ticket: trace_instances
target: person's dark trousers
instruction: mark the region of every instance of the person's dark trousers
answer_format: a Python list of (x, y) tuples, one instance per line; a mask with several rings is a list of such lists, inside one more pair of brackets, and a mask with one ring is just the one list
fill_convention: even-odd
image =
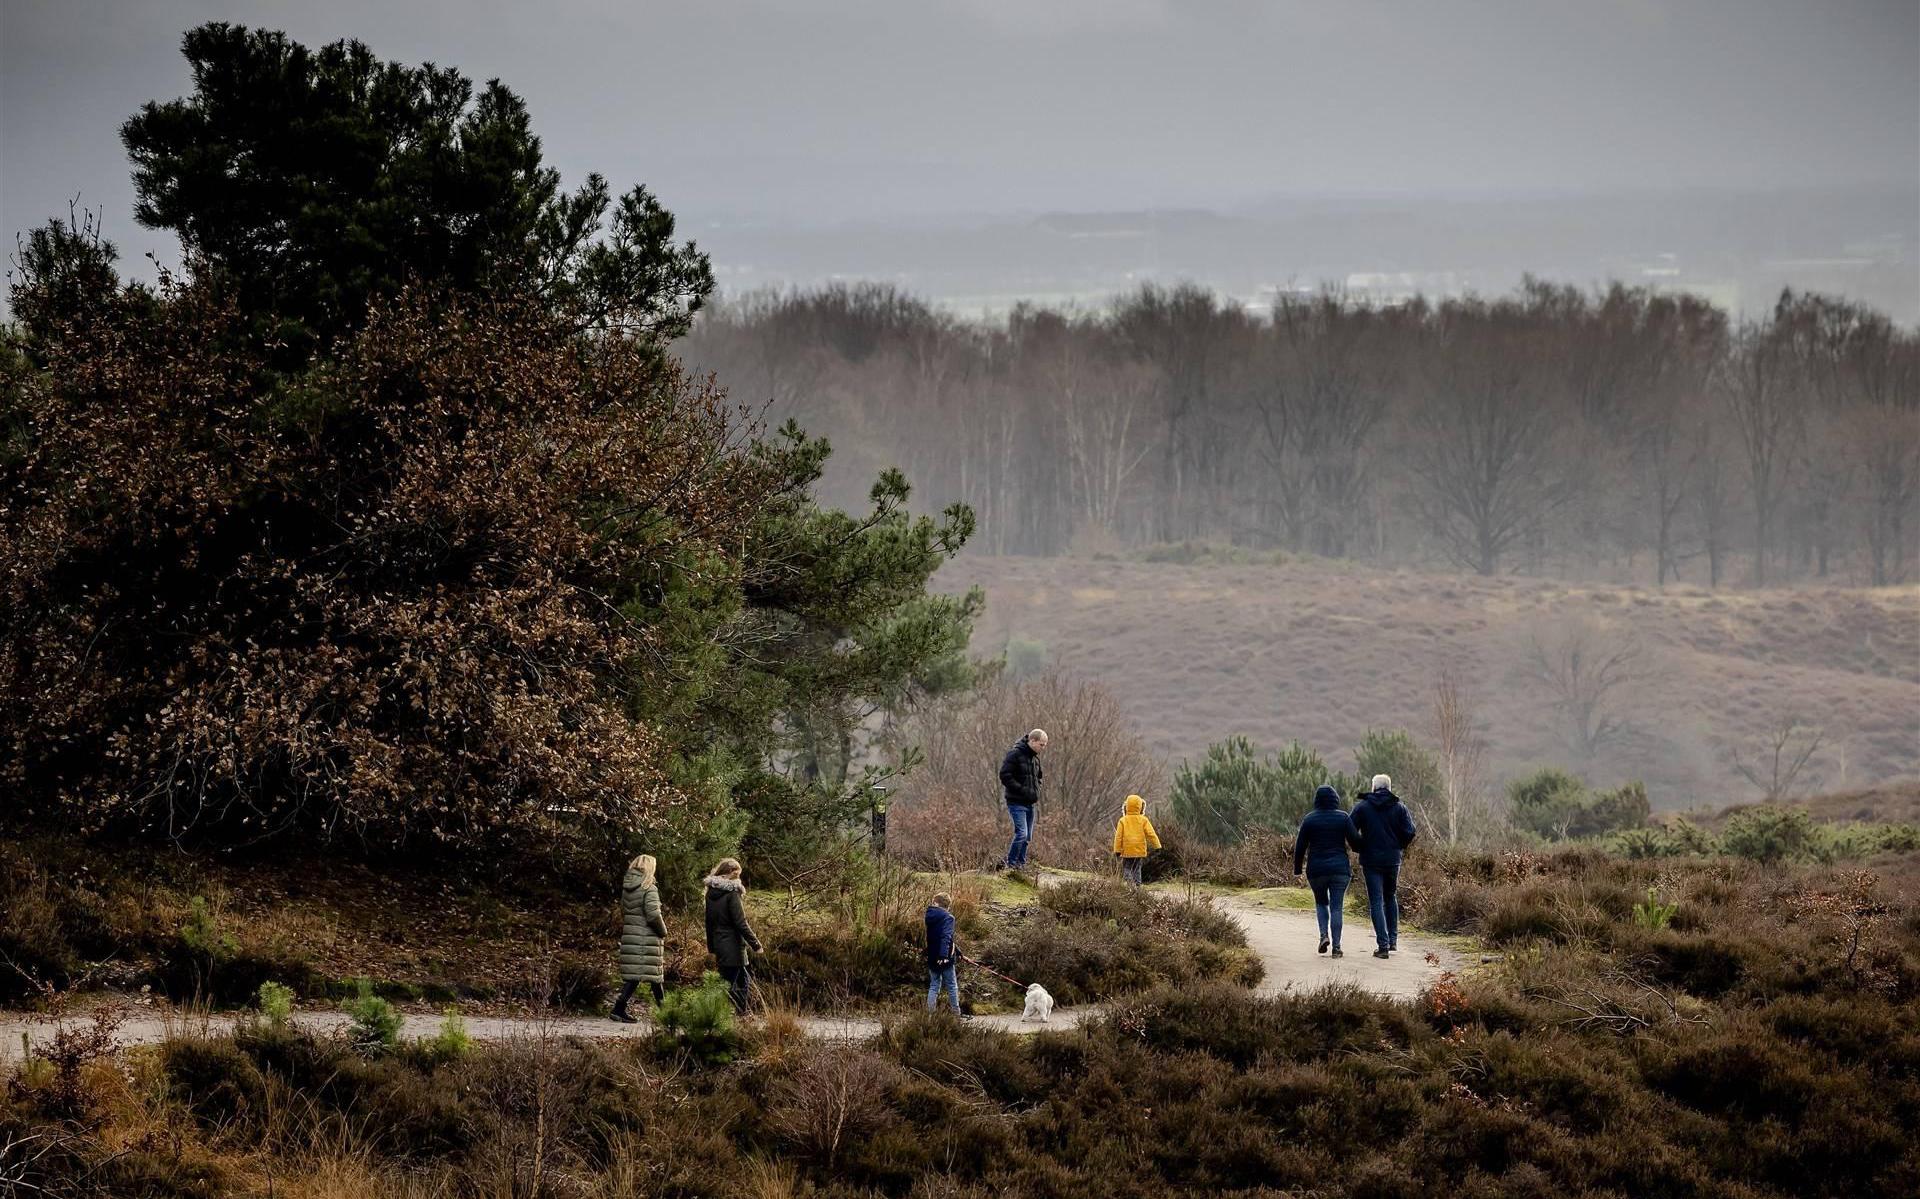
[(1136, 888), (1142, 886), (1142, 875), (1145, 858), (1122, 858), (1123, 879), (1129, 885)]
[(1323, 941), (1329, 940), (1333, 949), (1340, 950), (1344, 915), (1344, 896), (1350, 884), (1350, 876), (1308, 878), (1313, 895), (1320, 936)]
[[(640, 984), (638, 980), (625, 980), (612, 1010), (614, 1015), (618, 1017), (627, 1015), (630, 1002)], [(657, 1008), (664, 1000), (664, 986), (658, 982), (650, 982), (650, 986), (654, 1001)]]
[(749, 968), (744, 964), (735, 968), (720, 968), (719, 972), (728, 983), (730, 998), (737, 1012), (744, 1013), (747, 1009), (750, 981)]
[(1008, 803), (1007, 807), (1013, 824), (1013, 836), (1007, 855), (1006, 866), (1018, 868), (1025, 867), (1034, 823), (1034, 808), (1030, 805)]
[(1363, 871), (1368, 892), (1370, 913), (1380, 949), (1397, 949), (1398, 920), (1397, 885), (1398, 866), (1383, 868), (1365, 867)]

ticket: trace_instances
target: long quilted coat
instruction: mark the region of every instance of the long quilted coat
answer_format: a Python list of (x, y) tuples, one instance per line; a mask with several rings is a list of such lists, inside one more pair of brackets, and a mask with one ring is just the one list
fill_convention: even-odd
[(622, 895), (623, 927), (618, 957), (622, 980), (664, 983), (664, 946), (666, 931), (657, 886), (645, 881), (639, 870), (628, 870), (624, 878)]

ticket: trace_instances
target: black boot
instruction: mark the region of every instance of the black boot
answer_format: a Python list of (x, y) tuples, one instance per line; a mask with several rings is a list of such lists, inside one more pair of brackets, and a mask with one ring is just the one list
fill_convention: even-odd
[(1324, 936), (1319, 940), (1318, 953), (1323, 954), (1327, 953), (1329, 948), (1329, 940)]

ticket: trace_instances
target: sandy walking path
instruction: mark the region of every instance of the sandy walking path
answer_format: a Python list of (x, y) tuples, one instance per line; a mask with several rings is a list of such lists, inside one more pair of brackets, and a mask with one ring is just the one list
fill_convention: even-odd
[(1459, 971), (1461, 956), (1451, 947), (1403, 927), (1398, 950), (1385, 960), (1372, 957), (1377, 945), (1370, 920), (1347, 913), (1343, 935), (1344, 957), (1337, 959), (1317, 953), (1318, 925), (1313, 910), (1277, 907), (1263, 901), (1273, 893), (1256, 893), (1218, 897), (1215, 902), (1235, 917), (1246, 932), (1249, 945), (1263, 962), (1266, 972), (1257, 992), (1264, 995), (1304, 992), (1335, 983), (1349, 983), (1367, 991), (1397, 999), (1414, 999), (1444, 971)]
[[(1262, 995), (1303, 992), (1342, 982), (1392, 998), (1409, 999), (1422, 992), (1443, 970), (1459, 970), (1460, 956), (1446, 945), (1407, 930), (1401, 936), (1401, 950), (1385, 961), (1371, 957), (1374, 941), (1369, 920), (1347, 916), (1344, 940), (1349, 953), (1340, 960), (1317, 954), (1317, 928), (1313, 911), (1286, 906), (1298, 893), (1277, 890), (1216, 896), (1214, 901), (1243, 925), (1249, 945), (1265, 965), (1265, 975), (1257, 990)], [(652, 1030), (647, 1021), (625, 1026), (602, 1016), (467, 1016), (463, 1017), (470, 1037), (491, 1041), (550, 1036), (602, 1039), (646, 1035)], [(164, 1013), (128, 1004), (114, 1037), (119, 1045), (154, 1044), (175, 1036), (226, 1032), (245, 1015)], [(1056, 1009), (1048, 1025), (1024, 1021), (1018, 1012), (972, 1017), (971, 1026), (1017, 1035), (1074, 1028), (1102, 1012), (1101, 1005)], [(30, 1044), (48, 1045), (60, 1027), (60, 1021), (25, 1013), (0, 1013), (0, 1064), (20, 1057), (24, 1035)], [(879, 1034), (887, 1014), (863, 1013), (855, 1015), (802, 1017), (800, 1023), (808, 1036), (831, 1041), (861, 1041)], [(348, 1018), (339, 1011), (299, 1011), (292, 1016), (297, 1026), (322, 1036), (346, 1029)], [(439, 1014), (405, 1014), (399, 1035), (404, 1039), (430, 1038), (441, 1028)], [(1043, 875), (1042, 886), (1061, 880)]]

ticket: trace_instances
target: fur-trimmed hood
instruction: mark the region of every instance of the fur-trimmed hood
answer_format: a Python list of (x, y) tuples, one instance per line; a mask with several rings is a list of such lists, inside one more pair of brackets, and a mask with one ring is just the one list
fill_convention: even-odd
[(728, 878), (717, 876), (708, 876), (704, 881), (706, 888), (726, 891), (730, 891), (744, 894), (746, 887), (743, 880), (736, 878)]

